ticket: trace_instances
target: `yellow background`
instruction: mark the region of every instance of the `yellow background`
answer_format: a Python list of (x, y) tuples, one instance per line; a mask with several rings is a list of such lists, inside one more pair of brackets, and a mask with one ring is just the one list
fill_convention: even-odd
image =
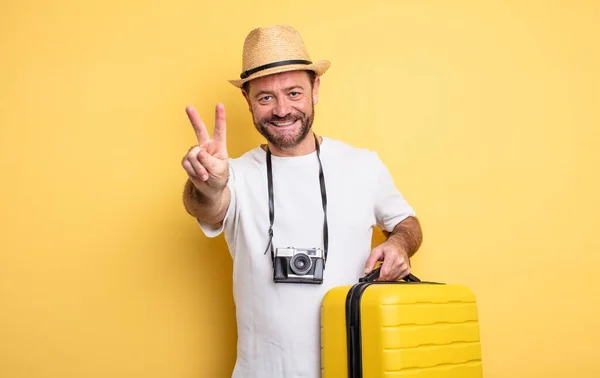
[(315, 125), (316, 132), (378, 151), (388, 165), (401, 191), (416, 209), (424, 227), (425, 243), (413, 262), (413, 272), (423, 279), (466, 284), (477, 294), (481, 321), (485, 378), (564, 377), (600, 377), (600, 288), (599, 168), (600, 160), (600, 6), (594, 1), (377, 1), (359, 2), (295, 1), (261, 2), (233, 1), (3, 1), (0, 16), (0, 378), (158, 377), (227, 377), (235, 360), (235, 316), (231, 293), (231, 263), (223, 239), (206, 240), (181, 205), (181, 190), (186, 177), (179, 161), (195, 140), (183, 108), (191, 103), (212, 128), (215, 103), (224, 101), (228, 114), (228, 147), (233, 157), (261, 143), (241, 94), (225, 81), (239, 76), (242, 44), (247, 31), (259, 25), (290, 23), (302, 32), (313, 59), (331, 59), (332, 67), (323, 78)]

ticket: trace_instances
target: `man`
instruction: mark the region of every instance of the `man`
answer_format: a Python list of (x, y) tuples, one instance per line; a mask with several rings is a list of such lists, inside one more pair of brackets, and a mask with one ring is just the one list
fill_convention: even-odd
[[(376, 153), (352, 147), (342, 142), (316, 135), (311, 128), (319, 93), (320, 79), (330, 66), (328, 60), (312, 63), (300, 35), (292, 27), (276, 25), (251, 31), (245, 40), (241, 79), (229, 81), (242, 91), (256, 127), (269, 143), (252, 149), (237, 159), (230, 159), (227, 154), (225, 111), (222, 104), (217, 104), (214, 136), (210, 137), (205, 125), (192, 107), (186, 109), (199, 141), (184, 157), (182, 165), (189, 177), (184, 189), (184, 205), (209, 238), (224, 233), (233, 261), (234, 298), (237, 312), (238, 332), (237, 358), (233, 378), (316, 378), (320, 376), (320, 307), (323, 296), (331, 287), (355, 283), (382, 259), (380, 280), (398, 280), (410, 272), (409, 260), (421, 244), (421, 229), (414, 212), (396, 188), (388, 171)], [(389, 234), (387, 240), (370, 252), (372, 231), (377, 224)]]

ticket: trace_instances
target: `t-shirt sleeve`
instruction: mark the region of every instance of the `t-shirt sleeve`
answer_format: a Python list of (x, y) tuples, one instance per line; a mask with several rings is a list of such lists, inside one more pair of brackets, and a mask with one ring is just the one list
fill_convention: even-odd
[(213, 238), (218, 236), (225, 231), (226, 233), (233, 228), (231, 227), (235, 221), (237, 210), (237, 194), (235, 188), (235, 177), (233, 168), (230, 161), (229, 170), (229, 179), (227, 185), (231, 194), (231, 198), (224, 220), (218, 225), (212, 225), (204, 223), (197, 219), (198, 225), (206, 236), (210, 238)]
[(381, 160), (375, 152), (375, 166), (376, 178), (374, 208), (376, 221), (379, 227), (391, 233), (396, 225), (408, 217), (416, 215), (414, 209), (411, 207), (397, 188), (389, 171), (385, 165)]

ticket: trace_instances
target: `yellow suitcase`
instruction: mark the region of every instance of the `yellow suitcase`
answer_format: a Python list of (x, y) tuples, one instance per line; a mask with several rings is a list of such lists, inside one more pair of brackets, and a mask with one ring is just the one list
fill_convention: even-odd
[(482, 370), (479, 323), (476, 299), (472, 291), (463, 285), (423, 282), (411, 274), (403, 281), (391, 282), (375, 281), (379, 273), (378, 268), (370, 274), (360, 279), (357, 284), (333, 288), (325, 294), (321, 307), (322, 378), (482, 378)]

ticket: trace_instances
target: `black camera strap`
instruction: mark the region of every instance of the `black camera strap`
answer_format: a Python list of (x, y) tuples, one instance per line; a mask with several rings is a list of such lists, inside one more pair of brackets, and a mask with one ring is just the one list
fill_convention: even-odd
[[(268, 144), (266, 148), (267, 164), (268, 194), (269, 196), (269, 217), (270, 221), (269, 234), (269, 243), (264, 253), (265, 255), (270, 248), (272, 261), (274, 265), (274, 261), (273, 232), (274, 216), (274, 202), (273, 181), (272, 170), (271, 153)], [(328, 246), (328, 234), (327, 211), (327, 197), (323, 169), (320, 157), (320, 145), (316, 135), (315, 136), (316, 152), (319, 164), (319, 177), (321, 194), (324, 217), (323, 231), (324, 251), (324, 267), (327, 260)]]

